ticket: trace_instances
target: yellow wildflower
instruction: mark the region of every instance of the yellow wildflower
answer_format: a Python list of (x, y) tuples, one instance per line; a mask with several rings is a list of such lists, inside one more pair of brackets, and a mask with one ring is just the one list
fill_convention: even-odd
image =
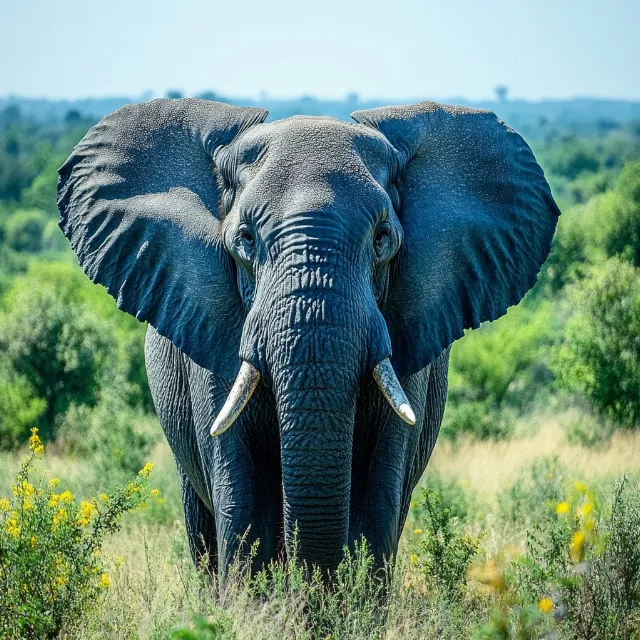
[(561, 515), (568, 513), (569, 509), (569, 503), (565, 501), (566, 502), (561, 502), (557, 504), (555, 510), (556, 514)]
[(153, 497), (158, 497), (159, 495), (159, 490), (157, 489), (153, 489), (152, 491), (151, 489), (150, 495)]
[(416, 553), (412, 553), (414, 554), (411, 554), (410, 559), (411, 564), (415, 565), (418, 564), (419, 558), (419, 557)]
[(23, 507), (25, 511), (33, 511), (34, 507), (31, 501), (28, 497), (25, 497), (23, 503)]
[(56, 579), (56, 584), (60, 587), (62, 587), (66, 585), (69, 579), (65, 576), (57, 576)]
[(37, 545), (38, 541), (38, 537), (34, 535), (34, 536), (31, 537), (30, 542), (31, 548), (35, 548)]
[(52, 524), (53, 522), (54, 527), (59, 525), (64, 522), (68, 519), (68, 513), (64, 508), (60, 507), (54, 515), (52, 519)]
[(109, 501), (109, 497), (107, 494), (103, 493), (102, 493), (98, 495), (98, 497), (101, 501), (105, 503)]
[(472, 566), (469, 570), (469, 576), (481, 583), (490, 586), (497, 591), (500, 592), (504, 591), (505, 585), (504, 571), (502, 566), (497, 564), (495, 560), (491, 559), (483, 565), (478, 565)]
[(70, 504), (73, 500), (73, 496), (71, 492), (67, 490), (62, 493), (61, 493), (59, 497), (60, 501)]
[(164, 498), (157, 498), (157, 504), (159, 505), (163, 505), (165, 501)]
[(31, 428), (31, 435), (29, 439), (29, 447), (32, 452), (37, 455), (42, 455), (44, 452), (44, 447), (38, 435), (38, 428)]
[(574, 488), (580, 493), (582, 494), (586, 493), (587, 489), (585, 484), (577, 480), (574, 484)]
[(138, 472), (140, 476), (145, 478), (149, 476), (153, 470), (154, 466), (153, 463), (148, 462), (144, 465), (143, 469)]
[(414, 534), (417, 535), (421, 535), (423, 532), (424, 531), (420, 528), (416, 528), (414, 531)]
[(0, 499), (0, 511), (4, 512), (8, 511), (10, 507), (10, 503), (8, 499)]
[(49, 506), (53, 507), (57, 506), (58, 502), (59, 502), (60, 496), (59, 494), (51, 494), (49, 500)]
[(102, 573), (101, 575), (100, 582), (100, 586), (106, 589), (110, 587), (111, 585), (111, 581), (110, 576), (106, 573)]
[(51, 478), (49, 482), (49, 485), (52, 489), (57, 487), (59, 483), (59, 479), (57, 478)]
[(576, 531), (572, 536), (570, 548), (571, 557), (575, 562), (579, 562), (583, 559), (584, 555), (585, 535), (580, 531)]
[(20, 528), (18, 520), (14, 517), (8, 518), (5, 522), (5, 528), (8, 534), (13, 537), (17, 538), (20, 534)]
[(35, 489), (28, 481), (24, 480), (21, 485), (22, 490), (21, 493), (25, 496), (29, 496), (34, 494), (35, 493)]
[(84, 518), (90, 518), (97, 512), (97, 508), (93, 503), (86, 501), (82, 501), (80, 507), (80, 512)]
[(547, 597), (543, 597), (538, 603), (538, 607), (540, 611), (546, 614), (550, 613), (554, 609), (554, 605), (551, 599)]
[(593, 509), (593, 505), (589, 502), (587, 502), (579, 508), (579, 514), (584, 517), (586, 517), (591, 513)]

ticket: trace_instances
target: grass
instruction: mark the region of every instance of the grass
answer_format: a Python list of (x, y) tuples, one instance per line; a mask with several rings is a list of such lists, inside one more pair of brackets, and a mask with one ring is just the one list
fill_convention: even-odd
[[(553, 616), (541, 614), (533, 601), (533, 623), (540, 635), (496, 635), (501, 616), (511, 619), (514, 630), (519, 623), (499, 580), (507, 580), (509, 558), (526, 554), (527, 532), (555, 521), (553, 505), (575, 480), (585, 481), (606, 502), (616, 477), (626, 474), (640, 477), (640, 433), (617, 432), (607, 448), (593, 449), (567, 443), (563, 428), (577, 417), (569, 412), (548, 419), (541, 416), (519, 426), (528, 436), (504, 442), (439, 441), (427, 471), (416, 492), (399, 551), (398, 563), (384, 608), (368, 571), (366, 553), (344, 572), (344, 584), (337, 590), (327, 591), (317, 582), (304, 580), (293, 568), (274, 567), (257, 581), (248, 580), (239, 565), (223, 599), (212, 581), (204, 579), (192, 566), (185, 537), (177, 476), (169, 448), (164, 442), (155, 448), (151, 460), (155, 465), (150, 484), (161, 492), (146, 508), (124, 518), (123, 528), (108, 540), (101, 552), (110, 570), (111, 584), (98, 608), (88, 618), (74, 640), (166, 638), (175, 628), (193, 626), (191, 638), (390, 638), (480, 638), (541, 637)], [(450, 534), (456, 545), (445, 561), (454, 563), (462, 540), (480, 538), (481, 550), (474, 558), (471, 575), (454, 598), (429, 567), (430, 546), (423, 543), (428, 534), (445, 539)], [(47, 451), (43, 464), (66, 487), (81, 497), (104, 489), (105, 478), (99, 477), (88, 460), (66, 458)], [(438, 494), (442, 507), (451, 513), (448, 535), (429, 522), (421, 490), (426, 487)], [(0, 497), (8, 495), (21, 458), (4, 453), (0, 457)], [(216, 631), (196, 630), (198, 614), (213, 622)], [(504, 512), (514, 513), (515, 524), (504, 517)], [(107, 485), (119, 482), (118, 477), (106, 478)], [(563, 632), (556, 638), (576, 638)]]

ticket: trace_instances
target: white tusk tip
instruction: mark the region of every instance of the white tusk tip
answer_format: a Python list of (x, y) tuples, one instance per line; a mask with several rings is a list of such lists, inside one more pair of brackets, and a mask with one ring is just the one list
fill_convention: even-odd
[(210, 431), (210, 436), (212, 437), (216, 437), (220, 435), (226, 431), (226, 429), (221, 427), (217, 420), (213, 423), (213, 424)]
[(405, 422), (411, 426), (414, 426), (416, 422), (416, 417), (414, 412), (409, 404), (405, 403), (400, 405), (398, 411), (400, 416)]

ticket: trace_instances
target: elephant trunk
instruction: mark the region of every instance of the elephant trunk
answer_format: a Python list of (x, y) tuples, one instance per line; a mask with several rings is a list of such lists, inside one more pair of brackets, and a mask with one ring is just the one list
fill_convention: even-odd
[(389, 339), (385, 324), (367, 285), (348, 260), (344, 260), (338, 251), (320, 251), (316, 254), (304, 249), (285, 255), (264, 278), (260, 293), (246, 321), (240, 357), (254, 366), (272, 387), (280, 429), (283, 500), (283, 520), (286, 548), (290, 559), (295, 552), (298, 560), (327, 569), (334, 569), (342, 558), (344, 547), (348, 544), (353, 436), (360, 381), (365, 374), (371, 375), (374, 366), (390, 354)]
[(274, 389), (281, 433), (281, 449), (283, 500), (283, 517), (286, 547), (290, 558), (296, 552), (298, 559), (325, 569), (334, 569), (339, 562), (346, 544), (349, 527), (352, 445), (358, 380), (352, 375), (354, 364), (346, 359), (328, 364), (320, 363), (295, 362), (274, 371)]

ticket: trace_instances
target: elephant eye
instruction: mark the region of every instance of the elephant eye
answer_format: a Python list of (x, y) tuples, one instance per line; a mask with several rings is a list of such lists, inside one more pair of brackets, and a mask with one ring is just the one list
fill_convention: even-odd
[(383, 225), (378, 228), (374, 237), (374, 250), (377, 262), (381, 262), (386, 260), (390, 257), (392, 248), (392, 241), (391, 230), (388, 225)]
[(249, 230), (245, 228), (241, 228), (234, 242), (233, 249), (237, 258), (247, 266), (250, 266), (255, 256), (256, 248), (255, 239)]

